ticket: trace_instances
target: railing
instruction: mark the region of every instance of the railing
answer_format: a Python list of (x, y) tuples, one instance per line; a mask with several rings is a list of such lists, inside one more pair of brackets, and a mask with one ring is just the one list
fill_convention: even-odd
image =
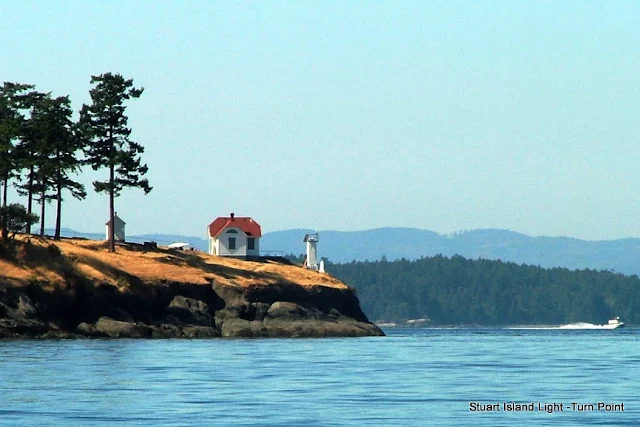
[(260, 252), (259, 250), (260, 256), (271, 256), (284, 257), (285, 253), (284, 251), (278, 250), (261, 250)]

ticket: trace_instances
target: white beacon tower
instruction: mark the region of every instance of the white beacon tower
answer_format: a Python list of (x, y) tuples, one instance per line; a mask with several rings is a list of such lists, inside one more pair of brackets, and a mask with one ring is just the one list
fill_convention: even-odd
[(312, 234), (305, 234), (303, 241), (306, 243), (306, 268), (318, 271), (319, 267), (317, 259), (317, 243), (319, 240), (319, 236), (317, 231)]

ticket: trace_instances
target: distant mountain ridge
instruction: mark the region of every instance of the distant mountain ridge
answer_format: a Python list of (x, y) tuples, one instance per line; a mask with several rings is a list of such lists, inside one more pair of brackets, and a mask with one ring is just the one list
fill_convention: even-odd
[[(534, 237), (513, 231), (498, 229), (485, 229), (461, 232), (448, 235), (439, 234), (432, 231), (412, 228), (380, 228), (371, 230), (350, 232), (328, 231), (320, 231), (320, 240), (318, 244), (318, 255), (334, 262), (341, 263), (366, 260), (375, 261), (384, 257), (390, 261), (403, 258), (411, 260), (440, 254), (446, 256), (460, 255), (470, 259), (484, 259), (508, 261), (523, 264), (536, 265), (547, 268), (560, 267), (580, 269), (611, 270), (625, 274), (640, 274), (640, 238), (630, 238), (606, 241), (588, 241), (565, 237)], [(310, 230), (299, 229), (266, 233), (261, 242), (261, 248), (277, 249), (289, 253), (299, 254), (305, 251), (301, 238)]]
[[(560, 267), (576, 269), (612, 270), (626, 274), (640, 274), (640, 238), (631, 238), (603, 241), (588, 241), (565, 237), (534, 237), (508, 230), (487, 229), (459, 232), (448, 235), (439, 234), (432, 231), (413, 228), (394, 228), (390, 227), (359, 231), (319, 231), (318, 255), (332, 262), (341, 263), (366, 260), (373, 261), (386, 257), (389, 261), (403, 258), (411, 260), (440, 254), (446, 256), (460, 255), (471, 260), (479, 258), (508, 261), (522, 264), (537, 265), (547, 268)], [(303, 235), (314, 231), (310, 229), (292, 229), (265, 233), (260, 242), (261, 251), (277, 251), (298, 255), (305, 252)], [(128, 240), (140, 242), (150, 239), (164, 245), (180, 241), (186, 242), (203, 251), (207, 251), (207, 242), (205, 238), (162, 234), (146, 234), (137, 236), (128, 236)], [(105, 238), (103, 234), (91, 233), (81, 233), (68, 229), (63, 229), (62, 235), (69, 237)]]

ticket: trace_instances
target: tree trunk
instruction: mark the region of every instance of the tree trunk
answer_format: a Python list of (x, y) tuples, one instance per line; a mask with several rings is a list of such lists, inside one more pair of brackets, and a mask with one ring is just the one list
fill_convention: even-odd
[(3, 185), (3, 191), (2, 206), (5, 207), (7, 206), (7, 194), (8, 180), (9, 179), (5, 178), (2, 183)]
[(57, 198), (56, 220), (55, 227), (54, 240), (60, 240), (61, 224), (61, 216), (62, 194), (62, 185), (59, 177), (57, 185), (57, 195), (56, 200)]
[(41, 215), (40, 232), (40, 236), (44, 238), (45, 232), (44, 225), (45, 221), (46, 199), (46, 190), (44, 187), (44, 183), (43, 185), (43, 189), (41, 193)]
[[(32, 165), (29, 172), (28, 180), (29, 178), (28, 185), (28, 194), (27, 209), (27, 213), (30, 214), (32, 213), (33, 186), (33, 179), (34, 169)], [(26, 234), (31, 234), (31, 226), (32, 226), (31, 222), (27, 222), (26, 229)]]
[[(8, 237), (8, 228), (7, 230), (8, 223), (8, 219), (6, 216), (2, 216), (1, 221), (2, 219), (2, 224), (1, 222), (0, 227), (2, 230), (2, 239), (7, 241)], [(7, 206), (7, 194), (8, 179), (5, 177), (2, 182), (3, 186), (3, 191), (2, 206), (5, 207)]]
[(110, 164), (110, 177), (109, 200), (109, 252), (115, 252), (114, 232), (115, 228), (114, 207), (114, 166)]

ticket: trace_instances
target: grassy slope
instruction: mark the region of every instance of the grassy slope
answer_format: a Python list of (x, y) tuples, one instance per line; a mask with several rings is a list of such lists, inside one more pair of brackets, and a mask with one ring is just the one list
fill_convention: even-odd
[[(63, 284), (68, 276), (81, 276), (90, 280), (112, 283), (119, 286), (134, 277), (149, 283), (161, 281), (171, 281), (207, 285), (213, 280), (222, 285), (239, 286), (269, 285), (279, 283), (293, 283), (303, 286), (321, 285), (336, 288), (343, 289), (347, 286), (330, 275), (307, 270), (297, 266), (285, 265), (274, 262), (255, 262), (212, 256), (202, 252), (169, 250), (161, 247), (153, 250), (143, 250), (142, 246), (131, 244), (121, 244), (117, 246), (116, 253), (108, 253), (106, 242), (80, 239), (66, 239), (56, 242), (46, 239), (30, 237), (31, 244), (19, 249), (15, 260), (0, 259), (0, 282), (18, 286), (37, 280)], [(62, 256), (57, 256), (54, 246), (58, 248)]]

